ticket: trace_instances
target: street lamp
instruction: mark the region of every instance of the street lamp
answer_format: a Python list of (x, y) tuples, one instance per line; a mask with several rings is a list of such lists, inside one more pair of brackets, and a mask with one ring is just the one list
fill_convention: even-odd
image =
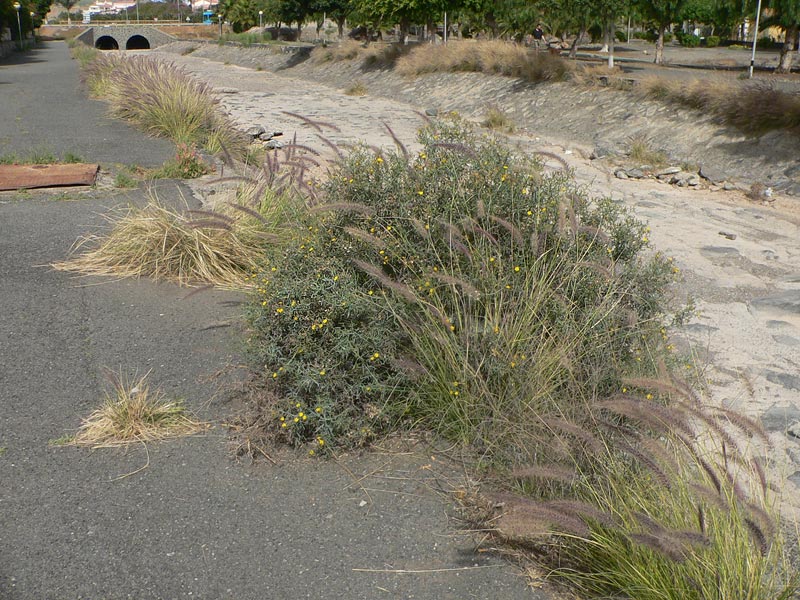
[(753, 38), (753, 42), (751, 58), (749, 69), (749, 78), (752, 79), (753, 77), (754, 64), (756, 53), (757, 40), (759, 24), (761, 9), (761, 0), (758, 0), (757, 7), (755, 27)]
[(219, 34), (220, 38), (221, 38), (223, 34), (222, 23), (222, 18), (223, 18), (221, 14), (218, 14), (219, 32)]
[(34, 48), (36, 44), (35, 31), (35, 17), (36, 13), (32, 11), (30, 13), (31, 21), (31, 25), (32, 41)]
[(259, 13), (259, 28), (263, 28), (263, 10), (259, 10), (258, 15)]
[(18, 1), (13, 4), (13, 7), (16, 11), (17, 15), (18, 31), (18, 41), (19, 49), (21, 50), (23, 49), (22, 42), (22, 32), (21, 28), (20, 15), (21, 5)]

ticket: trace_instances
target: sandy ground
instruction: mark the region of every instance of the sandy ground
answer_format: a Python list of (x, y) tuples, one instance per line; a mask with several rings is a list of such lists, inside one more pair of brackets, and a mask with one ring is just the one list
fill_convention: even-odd
[[(800, 213), (796, 199), (775, 195), (768, 204), (750, 201), (741, 191), (712, 191), (707, 182), (697, 188), (680, 188), (653, 179), (621, 180), (613, 176), (615, 165), (607, 160), (590, 160), (591, 146), (564, 142), (554, 135), (544, 136), (530, 130), (509, 140), (525, 150), (554, 152), (565, 159), (577, 178), (594, 196), (609, 196), (623, 202), (650, 226), (653, 248), (673, 257), (684, 276), (677, 293), (696, 302), (696, 316), (685, 326), (672, 332), (676, 348), (686, 357), (687, 369), (700, 369), (708, 380), (707, 400), (761, 419), (775, 447), (756, 450), (771, 459), (775, 478), (781, 481), (782, 501), (790, 513), (800, 508), (800, 441), (786, 431), (800, 420), (800, 301)], [(355, 97), (306, 79), (296, 79), (279, 72), (261, 72), (195, 57), (163, 54), (219, 89), (222, 105), (242, 128), (259, 125), (284, 133), (283, 139), (293, 138), (324, 153), (328, 151), (312, 127), (285, 113), (292, 112), (317, 121), (335, 124), (339, 131), (326, 130), (325, 136), (338, 144), (364, 143), (384, 148), (393, 147), (386, 125), (413, 151), (426, 97), (413, 105), (375, 96)], [(469, 90), (438, 90), (439, 94), (469, 96)]]

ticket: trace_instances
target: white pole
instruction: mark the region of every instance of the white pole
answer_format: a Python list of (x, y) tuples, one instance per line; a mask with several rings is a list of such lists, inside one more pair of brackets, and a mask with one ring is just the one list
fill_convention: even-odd
[(756, 53), (757, 39), (761, 9), (761, 0), (758, 0), (757, 8), (756, 19), (753, 37), (753, 42), (751, 59), (749, 69), (749, 78), (753, 79), (754, 63)]
[(444, 24), (443, 41), (446, 46), (447, 43), (447, 30), (448, 26), (447, 21), (447, 13), (445, 10), (444, 15)]

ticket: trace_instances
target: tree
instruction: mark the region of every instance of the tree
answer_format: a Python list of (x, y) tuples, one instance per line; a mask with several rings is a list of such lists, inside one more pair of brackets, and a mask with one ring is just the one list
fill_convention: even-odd
[(58, 4), (60, 4), (66, 9), (68, 17), (68, 24), (71, 25), (71, 13), (73, 8), (77, 5), (79, 0), (58, 0)]
[(776, 25), (783, 29), (785, 37), (781, 50), (776, 72), (788, 74), (791, 70), (796, 47), (797, 47), (800, 28), (800, 0), (770, 0), (767, 6), (773, 12), (764, 22), (764, 26)]
[(322, 23), (322, 17), (325, 16), (332, 19), (336, 22), (338, 31), (338, 36), (341, 40), (344, 36), (344, 26), (347, 19), (353, 10), (353, 3), (349, 0), (313, 0), (311, 6), (311, 12), (318, 16), (318, 23)]
[(658, 36), (656, 41), (655, 64), (663, 64), (664, 42), (664, 34), (667, 28), (673, 23), (679, 20), (683, 10), (686, 0), (638, 0), (637, 6), (645, 18), (651, 20), (656, 26), (658, 32)]

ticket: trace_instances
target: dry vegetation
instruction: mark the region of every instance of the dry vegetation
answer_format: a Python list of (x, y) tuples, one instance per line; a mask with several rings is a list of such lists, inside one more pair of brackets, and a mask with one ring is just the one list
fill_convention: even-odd
[(72, 259), (53, 264), (55, 269), (86, 275), (99, 275), (117, 278), (132, 278), (147, 277), (188, 286), (211, 285), (226, 289), (246, 289), (248, 275), (258, 269), (265, 243), (273, 239), (258, 218), (247, 214), (206, 213), (197, 211), (182, 214), (152, 201), (143, 208), (130, 207), (107, 217), (112, 227), (108, 234), (86, 236), (77, 242)]
[(145, 376), (130, 381), (123, 375), (109, 371), (107, 374), (112, 388), (111, 392), (107, 392), (102, 406), (85, 418), (75, 435), (63, 441), (68, 444), (98, 448), (121, 446), (133, 443), (141, 443), (191, 435), (207, 429), (207, 424), (198, 421), (189, 416), (182, 401), (168, 399), (158, 390), (151, 390)]
[(731, 125), (747, 133), (757, 135), (774, 129), (800, 131), (800, 93), (783, 92), (770, 82), (745, 82), (716, 78), (711, 78), (687, 82), (662, 78), (651, 78), (643, 80), (637, 89), (639, 94), (646, 98), (674, 103), (691, 108), (712, 116), (724, 124)]

